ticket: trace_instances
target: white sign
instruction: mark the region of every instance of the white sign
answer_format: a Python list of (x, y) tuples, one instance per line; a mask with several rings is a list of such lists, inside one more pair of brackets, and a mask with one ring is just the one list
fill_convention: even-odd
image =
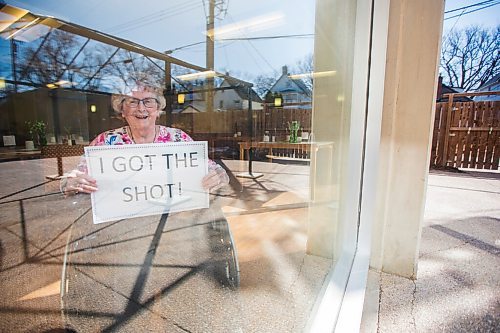
[(201, 185), (203, 177), (208, 173), (207, 141), (198, 141), (194, 142), (181, 142), (146, 144), (94, 146), (84, 147), (89, 175), (96, 179), (99, 190), (91, 194), (93, 217), (94, 224), (121, 219), (204, 208), (209, 207), (209, 194)]
[(4, 147), (5, 146), (15, 146), (16, 144), (15, 140), (15, 136), (13, 135), (9, 135), (7, 136), (3, 136)]

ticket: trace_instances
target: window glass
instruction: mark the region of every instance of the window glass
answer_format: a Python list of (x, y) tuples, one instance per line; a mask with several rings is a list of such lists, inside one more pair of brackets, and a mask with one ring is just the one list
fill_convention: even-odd
[[(246, 8), (247, 2), (180, 1), (144, 11), (131, 2), (119, 3), (129, 11), (113, 9), (110, 4), (71, 4), (66, 8), (20, 8), (4, 4), (0, 11), (0, 184), (0, 275), (1, 279), (0, 331), (46, 331), (66, 328), (79, 332), (109, 331), (302, 332), (306, 326), (324, 282), (346, 243), (354, 244), (356, 238), (344, 238), (342, 230), (356, 234), (357, 218), (350, 215), (348, 168), (356, 170), (357, 165), (348, 164), (352, 106), (355, 3), (345, 0), (343, 11), (332, 13), (344, 22), (344, 31), (317, 33), (327, 19), (314, 12), (333, 1), (296, 1), (286, 7), (276, 1)], [(78, 24), (57, 18), (72, 14), (71, 21), (80, 22), (78, 11), (93, 13), (97, 19)], [(198, 43), (183, 38), (193, 29), (204, 30)], [(96, 20), (104, 15), (113, 16), (108, 29)], [(151, 35), (160, 41), (166, 33), (169, 45), (151, 44)], [(209, 25), (215, 18), (215, 37)], [(297, 56), (284, 56), (292, 48)], [(139, 174), (149, 172), (146, 183)], [(37, 15), (37, 9), (54, 17)], [(177, 174), (169, 169), (187, 169)]]

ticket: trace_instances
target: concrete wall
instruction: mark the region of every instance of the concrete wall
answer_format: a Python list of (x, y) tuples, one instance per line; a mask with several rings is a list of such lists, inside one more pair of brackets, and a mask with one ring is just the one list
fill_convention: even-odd
[(433, 121), (435, 94), (437, 83), (438, 56), (440, 49), (444, 4), (444, 0), (391, 0), (390, 8), (384, 100), (381, 135), (378, 184), (377, 188), (378, 198), (373, 230), (371, 266), (375, 269), (411, 278), (416, 276), (421, 229), (425, 200)]

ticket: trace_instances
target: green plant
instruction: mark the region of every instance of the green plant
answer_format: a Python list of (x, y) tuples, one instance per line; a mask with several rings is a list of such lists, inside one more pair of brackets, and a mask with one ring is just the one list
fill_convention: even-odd
[(30, 137), (32, 141), (35, 141), (37, 145), (43, 146), (47, 145), (46, 130), (46, 126), (45, 122), (41, 121), (27, 121), (26, 124), (28, 132), (28, 136)]
[(291, 124), (289, 122), (288, 124), (290, 132), (290, 138), (289, 142), (292, 143), (297, 143), (298, 141), (297, 139), (298, 135), (298, 131), (300, 127), (300, 122), (296, 121), (292, 121)]

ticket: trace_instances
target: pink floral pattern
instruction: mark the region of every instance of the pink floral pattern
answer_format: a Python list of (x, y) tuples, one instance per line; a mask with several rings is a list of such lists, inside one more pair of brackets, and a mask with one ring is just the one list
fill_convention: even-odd
[[(90, 143), (91, 146), (110, 145), (134, 144), (133, 140), (128, 132), (128, 126), (123, 127), (107, 131), (100, 134)], [(178, 142), (189, 142), (194, 140), (190, 136), (180, 129), (172, 128), (159, 125), (158, 135), (153, 143)]]
[[(128, 132), (128, 127), (125, 126), (120, 128), (109, 130), (98, 135), (90, 144), (90, 146), (135, 144)], [(158, 134), (154, 142), (155, 143), (180, 142), (190, 142), (194, 140), (190, 136), (180, 129), (172, 128), (160, 125), (159, 126)], [(88, 173), (85, 158), (82, 158), (79, 163), (77, 169), (83, 172)], [(221, 167), (211, 160), (208, 160), (209, 171), (217, 169)]]

